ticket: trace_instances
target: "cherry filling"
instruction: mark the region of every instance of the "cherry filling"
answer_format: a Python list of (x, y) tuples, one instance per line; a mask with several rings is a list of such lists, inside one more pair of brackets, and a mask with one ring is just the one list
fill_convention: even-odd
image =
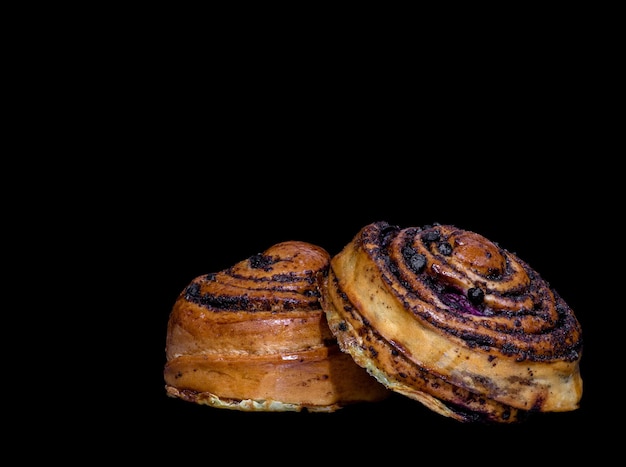
[(466, 296), (458, 290), (450, 288), (447, 288), (438, 293), (440, 300), (453, 311), (479, 316), (485, 316), (491, 314), (490, 310), (486, 309), (483, 303), (484, 293), (480, 288), (472, 288), (468, 290), (468, 294)]

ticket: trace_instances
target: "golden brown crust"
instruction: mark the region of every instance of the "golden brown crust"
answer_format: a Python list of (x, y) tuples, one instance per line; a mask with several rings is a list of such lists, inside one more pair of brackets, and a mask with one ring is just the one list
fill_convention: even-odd
[(387, 389), (372, 378), (347, 355), (340, 351), (319, 302), (319, 278), (328, 271), (330, 256), (323, 248), (305, 242), (289, 241), (274, 245), (262, 253), (246, 259), (223, 271), (195, 278), (180, 294), (171, 311), (167, 327), (165, 378), (167, 395), (185, 400), (216, 407), (247, 411), (307, 411), (331, 412), (351, 403), (380, 400), (388, 395)]
[(331, 328), (343, 349), (387, 387), (421, 402), (433, 410), (461, 421), (480, 420), (505, 423), (521, 420), (531, 411), (553, 412), (576, 410), (583, 392), (579, 366), (582, 349), (581, 328), (572, 311), (536, 272), (514, 255), (478, 234), (447, 225), (401, 229), (384, 222), (377, 222), (364, 227), (344, 249), (332, 259), (328, 276), (322, 283), (322, 302)]

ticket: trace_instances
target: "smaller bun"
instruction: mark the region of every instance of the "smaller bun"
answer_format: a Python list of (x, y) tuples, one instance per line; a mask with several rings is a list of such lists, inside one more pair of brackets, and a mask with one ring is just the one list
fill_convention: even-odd
[(318, 283), (328, 271), (330, 255), (322, 248), (306, 242), (288, 241), (272, 246), (262, 253), (250, 257), (221, 272), (196, 277), (179, 295), (169, 316), (166, 341), (165, 388), (168, 396), (214, 407), (244, 411), (293, 411), (332, 412), (348, 404), (383, 400), (390, 392), (352, 360), (351, 356), (341, 351), (329, 327), (319, 301)]

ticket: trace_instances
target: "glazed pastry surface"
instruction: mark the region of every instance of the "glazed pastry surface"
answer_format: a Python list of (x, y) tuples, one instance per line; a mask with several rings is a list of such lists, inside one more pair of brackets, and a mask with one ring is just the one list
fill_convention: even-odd
[(330, 259), (328, 252), (320, 247), (306, 242), (286, 241), (272, 246), (265, 251), (244, 260), (223, 271), (195, 278), (179, 295), (170, 314), (167, 331), (164, 375), (167, 395), (200, 404), (243, 411), (301, 411), (332, 412), (348, 404), (379, 400), (388, 396), (388, 390), (374, 379), (347, 354), (341, 351), (327, 324), (326, 317), (319, 303), (319, 279), (327, 272)]

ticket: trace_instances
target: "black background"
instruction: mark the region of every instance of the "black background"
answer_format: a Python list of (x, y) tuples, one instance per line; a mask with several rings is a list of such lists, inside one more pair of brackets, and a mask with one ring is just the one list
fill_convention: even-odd
[[(220, 30), (221, 17), (199, 15), (198, 24), (190, 24), (190, 14), (172, 21), (169, 8), (158, 21), (147, 11), (127, 19), (130, 38), (112, 20), (80, 54), (68, 54), (69, 73), (58, 56), (85, 40), (69, 32), (67, 48), (51, 46), (50, 61), (33, 72), (32, 100), (20, 110), (39, 125), (19, 135), (21, 168), (6, 169), (7, 188), (18, 174), (19, 183), (7, 190), (6, 208), (17, 215), (6, 222), (4, 233), (18, 237), (5, 242), (7, 255), (19, 258), (7, 273), (21, 284), (5, 289), (19, 304), (4, 316), (25, 318), (25, 323), (5, 330), (18, 344), (7, 347), (6, 364), (16, 362), (33, 380), (18, 379), (7, 369), (5, 386), (12, 391), (6, 409), (20, 408), (9, 432), (39, 444), (18, 454), (122, 462), (170, 461), (182, 465), (249, 461), (283, 465), (308, 462), (365, 464), (473, 463), (614, 461), (608, 453), (621, 449), (619, 436), (623, 409), (621, 347), (622, 288), (611, 281), (622, 248), (623, 182), (619, 160), (622, 128), (616, 124), (615, 79), (612, 32), (589, 29), (585, 11), (580, 19), (540, 13), (505, 40), (482, 32), (477, 42), (408, 26), (378, 33), (378, 25), (345, 16), (344, 23), (362, 23), (362, 32), (339, 26), (343, 41), (326, 37), (325, 26), (310, 27), (294, 42), (299, 25), (290, 30), (257, 20), (255, 12), (242, 24), (239, 12)], [(570, 305), (583, 325), (584, 346), (581, 368), (585, 390), (578, 411), (538, 415), (517, 426), (464, 425), (431, 412), (417, 402), (398, 396), (381, 403), (347, 407), (333, 414), (238, 412), (199, 406), (166, 397), (163, 378), (167, 318), (178, 295), (194, 277), (226, 268), (283, 240), (312, 241), (335, 255), (364, 225), (380, 219), (404, 227), (440, 222), (475, 231), (518, 255), (546, 278)]]

